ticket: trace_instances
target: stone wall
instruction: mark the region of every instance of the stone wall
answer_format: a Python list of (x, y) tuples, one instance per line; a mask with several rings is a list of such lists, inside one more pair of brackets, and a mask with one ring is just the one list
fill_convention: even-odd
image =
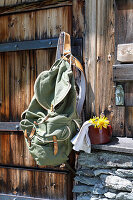
[(78, 167), (75, 178), (75, 185), (73, 189), (73, 192), (77, 195), (75, 195), (77, 200), (129, 200), (133, 200), (133, 155), (127, 154), (119, 153), (104, 151), (94, 151), (90, 154), (86, 154), (88, 153), (81, 152), (78, 159)]

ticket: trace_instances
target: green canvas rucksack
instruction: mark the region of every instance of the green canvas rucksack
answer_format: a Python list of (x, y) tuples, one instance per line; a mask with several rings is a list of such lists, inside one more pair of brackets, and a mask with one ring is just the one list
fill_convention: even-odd
[[(58, 58), (49, 71), (43, 71), (38, 77), (35, 82), (34, 89), (34, 95), (27, 110), (22, 113), (22, 119), (20, 123), (21, 127), (24, 132), (25, 140), (27, 144), (29, 150), (31, 154), (36, 161), (38, 165), (49, 165), (56, 166), (61, 164), (67, 161), (72, 148), (71, 139), (76, 133), (78, 127), (81, 122), (79, 116), (81, 112), (84, 100), (85, 95), (85, 91), (81, 92), (81, 85), (85, 85), (85, 81), (83, 73), (82, 67), (78, 60), (71, 55), (70, 46), (70, 36), (63, 32), (60, 37), (63, 35), (64, 39), (64, 54), (60, 59), (60, 39), (58, 43), (57, 59)], [(71, 64), (76, 65), (79, 71), (80, 81), (78, 81), (79, 88), (79, 100), (76, 106), (76, 97), (77, 97), (75, 84), (75, 80), (72, 69)]]

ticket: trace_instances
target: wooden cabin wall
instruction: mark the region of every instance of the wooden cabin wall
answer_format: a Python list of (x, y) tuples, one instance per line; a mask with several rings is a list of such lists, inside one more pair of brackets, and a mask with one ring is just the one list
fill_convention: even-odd
[[(88, 0), (90, 1), (85, 0), (85, 21), (86, 25), (85, 34), (85, 68), (87, 80), (86, 108), (88, 116), (89, 118), (95, 115), (99, 116), (103, 112), (109, 119), (113, 128), (113, 136), (125, 136), (125, 106), (115, 106), (115, 89), (116, 85), (113, 81), (113, 66), (117, 60), (115, 60), (116, 50), (115, 41), (117, 40), (116, 35), (116, 30), (118, 30), (118, 27), (115, 27), (115, 21), (117, 18), (117, 16), (115, 20), (116, 9), (115, 11), (115, 1), (113, 0), (107, 1), (109, 0)], [(121, 30), (121, 36), (123, 33)]]
[[(67, 169), (63, 169), (45, 166), (40, 167), (36, 165), (27, 148), (24, 140), (23, 133), (19, 132), (0, 132), (0, 193), (7, 193), (21, 195), (51, 199), (72, 199), (72, 188), (73, 184), (72, 175)], [(80, 1), (76, 0), (72, 1), (52, 1), (50, 5), (45, 7), (45, 2), (49, 2), (51, 1), (43, 1), (43, 10), (39, 5), (36, 10), (34, 6), (29, 8), (25, 7), (21, 7), (17, 5), (18, 2), (23, 4), (23, 3), (31, 1), (4, 1), (0, 1), (0, 43), (19, 41), (43, 39), (58, 37), (61, 31), (68, 32), (71, 36), (78, 37), (84, 37), (84, 1)], [(20, 121), (22, 112), (26, 109), (29, 104), (34, 92), (34, 82), (39, 73), (44, 70), (48, 70), (55, 60), (56, 49), (47, 49), (23, 51), (0, 53), (0, 67), (1, 87), (2, 89), (0, 95), (0, 121), (5, 122)], [(8, 5), (13, 5), (17, 4), (10, 10)]]
[[(117, 0), (116, 3), (116, 27), (117, 25), (116, 34), (116, 46), (119, 44), (128, 44), (133, 43), (133, 22), (132, 24), (133, 18), (133, 1), (130, 0), (124, 1)], [(128, 137), (133, 137), (133, 97), (133, 79), (132, 77), (132, 81), (124, 82), (123, 83), (124, 90), (125, 94), (125, 135)], [(131, 61), (130, 64), (133, 64)], [(118, 60), (117, 63), (119, 63)]]
[[(133, 17), (133, 1), (129, 0), (109, 0), (111, 1), (105, 0), (86, 0), (85, 3), (85, 68), (87, 80), (86, 108), (87, 118), (91, 117), (95, 115), (99, 116), (103, 112), (109, 119), (113, 128), (113, 136), (120, 136), (133, 137), (133, 124), (132, 120), (133, 116), (133, 91), (132, 89), (133, 81), (115, 82), (113, 80), (113, 65), (119, 63), (117, 59), (117, 45), (120, 44), (133, 43), (133, 35), (132, 37), (133, 27), (132, 23)], [(125, 94), (124, 102), (126, 104), (122, 106), (116, 106), (115, 99), (115, 89), (118, 84), (122, 84)]]

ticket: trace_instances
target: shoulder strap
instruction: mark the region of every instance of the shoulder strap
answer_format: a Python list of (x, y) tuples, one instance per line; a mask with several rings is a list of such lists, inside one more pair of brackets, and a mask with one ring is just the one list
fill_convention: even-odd
[[(79, 88), (79, 91), (77, 105), (77, 111), (80, 117), (82, 111), (85, 98), (86, 86), (86, 81), (84, 72), (83, 68), (81, 64), (71, 53), (71, 44), (70, 35), (68, 33), (62, 32), (61, 32), (60, 36), (59, 36), (56, 55), (56, 60), (61, 58), (61, 57), (66, 60), (67, 60), (76, 67), (76, 69), (80, 72), (80, 76), (78, 76), (78, 80), (76, 80), (76, 82)], [(70, 57), (68, 59), (66, 55), (71, 55)], [(71, 62), (70, 60), (71, 58)]]

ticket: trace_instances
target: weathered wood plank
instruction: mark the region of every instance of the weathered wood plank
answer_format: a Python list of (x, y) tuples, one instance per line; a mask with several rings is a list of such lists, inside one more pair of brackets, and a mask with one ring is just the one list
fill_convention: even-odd
[(133, 22), (132, 24), (133, 14), (132, 10), (133, 6), (133, 1), (131, 0), (126, 0), (122, 1), (118, 0), (114, 2), (116, 2), (115, 15), (115, 28), (116, 26), (115, 32), (116, 40), (115, 38), (116, 48), (118, 44), (122, 44), (131, 43), (133, 42), (133, 33), (132, 35), (133, 29)]
[[(1, 75), (0, 73), (1, 79), (1, 93), (2, 97), (1, 95), (2, 99), (3, 101), (4, 99), (4, 78), (3, 80), (4, 74), (4, 68), (3, 67), (4, 63), (3, 54), (0, 54), (0, 69)], [(0, 108), (0, 122), (3, 118), (4, 108), (4, 106), (1, 101)]]
[(113, 80), (116, 81), (133, 81), (133, 64), (120, 64), (118, 65), (114, 65), (113, 68)]
[(31, 170), (19, 168), (5, 168), (0, 167), (0, 179), (2, 183), (2, 187), (0, 187), (0, 193), (5, 193), (14, 195), (31, 196), (31, 198), (35, 196), (44, 199), (61, 199), (66, 200), (67, 198), (67, 190), (68, 180), (69, 174), (65, 173), (61, 173), (57, 172), (57, 173), (48, 172), (37, 170)]
[[(133, 38), (133, 33), (132, 35), (133, 29), (133, 23), (132, 25), (133, 14), (132, 10), (133, 6), (133, 1), (129, 0), (125, 0), (123, 1), (117, 0), (116, 3), (115, 14), (116, 12), (115, 21), (115, 28), (116, 26), (115, 33), (116, 37), (115, 44), (116, 48), (118, 44), (123, 44), (124, 51), (122, 52), (124, 57), (130, 54), (131, 52), (130, 59), (132, 56), (131, 57), (132, 53), (131, 47), (127, 51), (127, 46), (126, 44), (129, 44), (130, 47), (132, 46)], [(128, 137), (132, 137), (133, 135), (132, 120), (133, 114), (132, 107), (127, 107), (132, 105), (132, 86), (133, 74), (132, 69), (133, 71), (132, 64), (123, 64), (117, 67), (119, 68), (117, 69), (116, 70), (118, 76), (117, 81), (131, 81), (129, 82), (125, 82), (125, 118), (124, 116), (125, 122), (125, 135)], [(116, 57), (116, 64), (117, 62), (117, 55)], [(125, 49), (126, 46), (126, 51)], [(131, 42), (131, 46), (130, 44)]]
[(86, 24), (85, 35), (85, 69), (87, 82), (86, 95), (87, 102), (86, 107), (86, 111), (89, 115), (90, 117), (94, 115), (95, 113), (95, 104), (96, 86), (96, 76), (97, 58), (97, 46), (96, 48), (97, 37), (96, 33), (97, 29), (96, 25), (97, 15), (97, 5), (96, 0), (89, 0), (91, 1), (86, 0), (85, 3), (85, 20)]
[[(50, 5), (59, 4), (67, 1), (63, 0), (1, 0), (0, 2), (0, 6), (1, 8), (6, 7), (12, 8), (13, 7), (17, 7), (18, 5), (19, 10), (22, 6), (22, 8), (24, 7), (28, 7), (28, 6), (30, 7), (35, 5), (39, 5), (39, 3), (41, 7), (43, 5), (47, 6)], [(68, 1), (71, 2), (70, 0)]]
[[(22, 195), (36, 196), (50, 199), (71, 199), (72, 192), (71, 191), (72, 185), (68, 183), (68, 177), (66, 173), (61, 173), (63, 174), (53, 172), (53, 176), (49, 170), (53, 167), (50, 167), (44, 175), (42, 171), (40, 176), (39, 172), (41, 171), (33, 172), (35, 167), (41, 169), (45, 166), (38, 167), (29, 152), (24, 139), (23, 134), (18, 134), (21, 132), (0, 132), (0, 164), (2, 165), (16, 167), (14, 166), (24, 167), (24, 170), (20, 169), (10, 169), (4, 170), (5, 175), (4, 186), (8, 189), (6, 190), (0, 188), (0, 192)], [(1, 107), (1, 118), (2, 122), (11, 120), (12, 121), (20, 121), (21, 114), (28, 106), (32, 97), (34, 92), (33, 88), (35, 79), (38, 73), (39, 73), (43, 70), (48, 70), (54, 61), (55, 53), (55, 49), (43, 50), (21, 51), (0, 53), (0, 57), (2, 66), (2, 83), (3, 103)], [(72, 10), (71, 6), (65, 6), (63, 7), (58, 7), (57, 9), (39, 10), (35, 12), (17, 14), (0, 17), (0, 24), (2, 28), (0, 30), (0, 43), (18, 41), (53, 38), (54, 37), (58, 37), (61, 31), (65, 31), (72, 34), (72, 19)], [(34, 168), (30, 174), (29, 170), (30, 167)], [(40, 182), (42, 182), (44, 187), (40, 187)], [(8, 175), (8, 181), (6, 178), (6, 171)], [(29, 167), (27, 171), (25, 167)], [(37, 180), (34, 178), (36, 174)], [(71, 178), (69, 177), (69, 183)]]
[(73, 0), (72, 3), (72, 12), (73, 16), (72, 20), (73, 24), (73, 36), (76, 37), (84, 37), (84, 27), (85, 29), (84, 24), (85, 26), (84, 19), (85, 15), (84, 8), (85, 10), (84, 4), (84, 0)]
[(30, 12), (39, 10), (43, 10), (48, 9), (68, 6), (72, 6), (72, 2), (68, 0), (68, 1), (56, 3), (57, 4), (50, 4), (53, 2), (49, 1), (51, 2), (46, 1), (48, 2), (38, 2), (32, 3), (27, 5), (27, 4), (15, 6), (4, 7), (0, 9), (0, 16), (7, 15), (15, 14), (19, 13)]
[(9, 79), (10, 75), (9, 66), (8, 68), (9, 64), (9, 60), (7, 59), (5, 59), (5, 67), (4, 65), (5, 71), (5, 75), (4, 79), (5, 83), (5, 89), (4, 93), (5, 97), (5, 105), (4, 103), (5, 107), (5, 110), (6, 120), (10, 121), (9, 120), (9, 116), (10, 112), (9, 108), (10, 110), (9, 106), (10, 102), (10, 95), (9, 97), (10, 91), (10, 83)]
[[(60, 199), (67, 200), (67, 176), (64, 174), (57, 174), (59, 175), (52, 173), (47, 173), (47, 174), (43, 172), (35, 172), (36, 181), (35, 182), (36, 193), (36, 197), (39, 197), (47, 199)], [(41, 181), (42, 184), (40, 184), (40, 179)]]
[(68, 32), (71, 36), (72, 30), (72, 20), (68, 20), (72, 17), (72, 10), (71, 6), (66, 6), (64, 7), (60, 7), (56, 9), (49, 9), (26, 13), (13, 15), (9, 16), (1, 16), (0, 19), (0, 24), (2, 28), (0, 30), (0, 41), (1, 43), (8, 42), (12, 42), (28, 40), (43, 39), (58, 37), (61, 31), (63, 31)]
[(133, 62), (133, 43), (128, 43), (130, 44), (119, 44), (117, 47), (117, 60), (121, 62)]
[[(1, 58), (0, 61), (0, 107), (2, 103), (2, 71), (1, 62)], [(0, 118), (1, 118), (1, 117), (0, 116)]]
[(97, 4), (97, 57), (96, 84), (96, 96), (95, 94), (96, 102), (96, 112), (98, 115), (106, 109), (108, 109), (108, 106), (112, 104), (113, 91), (112, 72), (112, 65), (114, 61), (114, 16), (113, 5), (113, 1), (109, 1), (103, 0), (102, 2), (98, 1)]
[(126, 120), (125, 126), (126, 136), (129, 137), (133, 137), (133, 107), (126, 107), (125, 112), (126, 112), (125, 116)]
[[(36, 60), (38, 68), (37, 69), (37, 75), (39, 75), (42, 71), (47, 70), (49, 70), (52, 65), (53, 64), (55, 60), (56, 50), (52, 49), (54, 50), (50, 49), (52, 50), (37, 50), (36, 53)], [(43, 57), (45, 59), (40, 59)]]
[[(4, 183), (7, 191), (3, 191), (3, 188), (0, 187), (0, 193), (4, 193), (17, 195), (21, 194), (20, 195), (34, 196), (34, 192), (35, 194), (33, 187), (34, 189), (34, 172), (25, 170), (14, 169), (10, 168), (0, 168), (0, 177), (2, 181), (6, 182)], [(8, 176), (6, 180), (4, 181), (4, 174), (8, 174)], [(3, 172), (3, 177), (2, 175)]]
[(124, 131), (125, 123), (125, 107), (123, 106), (115, 106), (115, 102), (110, 113), (109, 112), (109, 117), (108, 115), (110, 122), (111, 120), (111, 123), (113, 131), (113, 136), (121, 137), (125, 136), (125, 129)]
[(4, 134), (0, 134), (0, 145), (1, 143), (0, 150), (0, 163), (6, 164), (9, 165), (10, 163), (11, 158), (10, 155), (10, 146), (8, 145), (10, 142), (10, 137), (8, 133)]
[(1, 43), (8, 42), (28, 40), (32, 40), (35, 39), (35, 30), (34, 26), (35, 22), (34, 18), (34, 14), (32, 12), (30, 13), (20, 14), (16, 15), (6, 16), (1, 16), (0, 19), (0, 27), (1, 25), (0, 34), (0, 41)]
[(65, 6), (67, 7), (62, 7), (55, 9), (50, 9), (43, 11), (37, 11), (36, 14), (36, 22), (39, 22), (37, 23), (36, 24), (36, 39), (41, 39), (45, 38), (58, 37), (61, 31), (64, 31), (70, 34), (71, 36), (72, 30), (72, 20), (70, 20), (72, 17), (72, 8), (69, 6)]
[(124, 115), (125, 111), (124, 108), (115, 106), (115, 92), (113, 80), (113, 70), (112, 65), (114, 64), (115, 56), (115, 48), (114, 43), (115, 45), (114, 30), (114, 18), (115, 20), (113, 4), (115, 2), (113, 1), (101, 0), (103, 1), (97, 1), (97, 60), (96, 81), (96, 87), (95, 104), (96, 114), (97, 116), (101, 114), (101, 113), (105, 113), (107, 117), (108, 117), (113, 128), (113, 135), (116, 136), (124, 136)]
[(7, 183), (8, 181), (8, 170), (6, 170), (3, 168), (1, 168), (0, 171), (0, 177), (1, 181), (0, 190), (4, 193), (8, 193)]
[(116, 3), (117, 9), (122, 10), (124, 10), (133, 9), (133, 1), (131, 0), (121, 0), (123, 1), (119, 0), (116, 0)]
[(133, 106), (133, 82), (126, 82), (125, 85), (125, 104), (126, 108), (128, 106)]

